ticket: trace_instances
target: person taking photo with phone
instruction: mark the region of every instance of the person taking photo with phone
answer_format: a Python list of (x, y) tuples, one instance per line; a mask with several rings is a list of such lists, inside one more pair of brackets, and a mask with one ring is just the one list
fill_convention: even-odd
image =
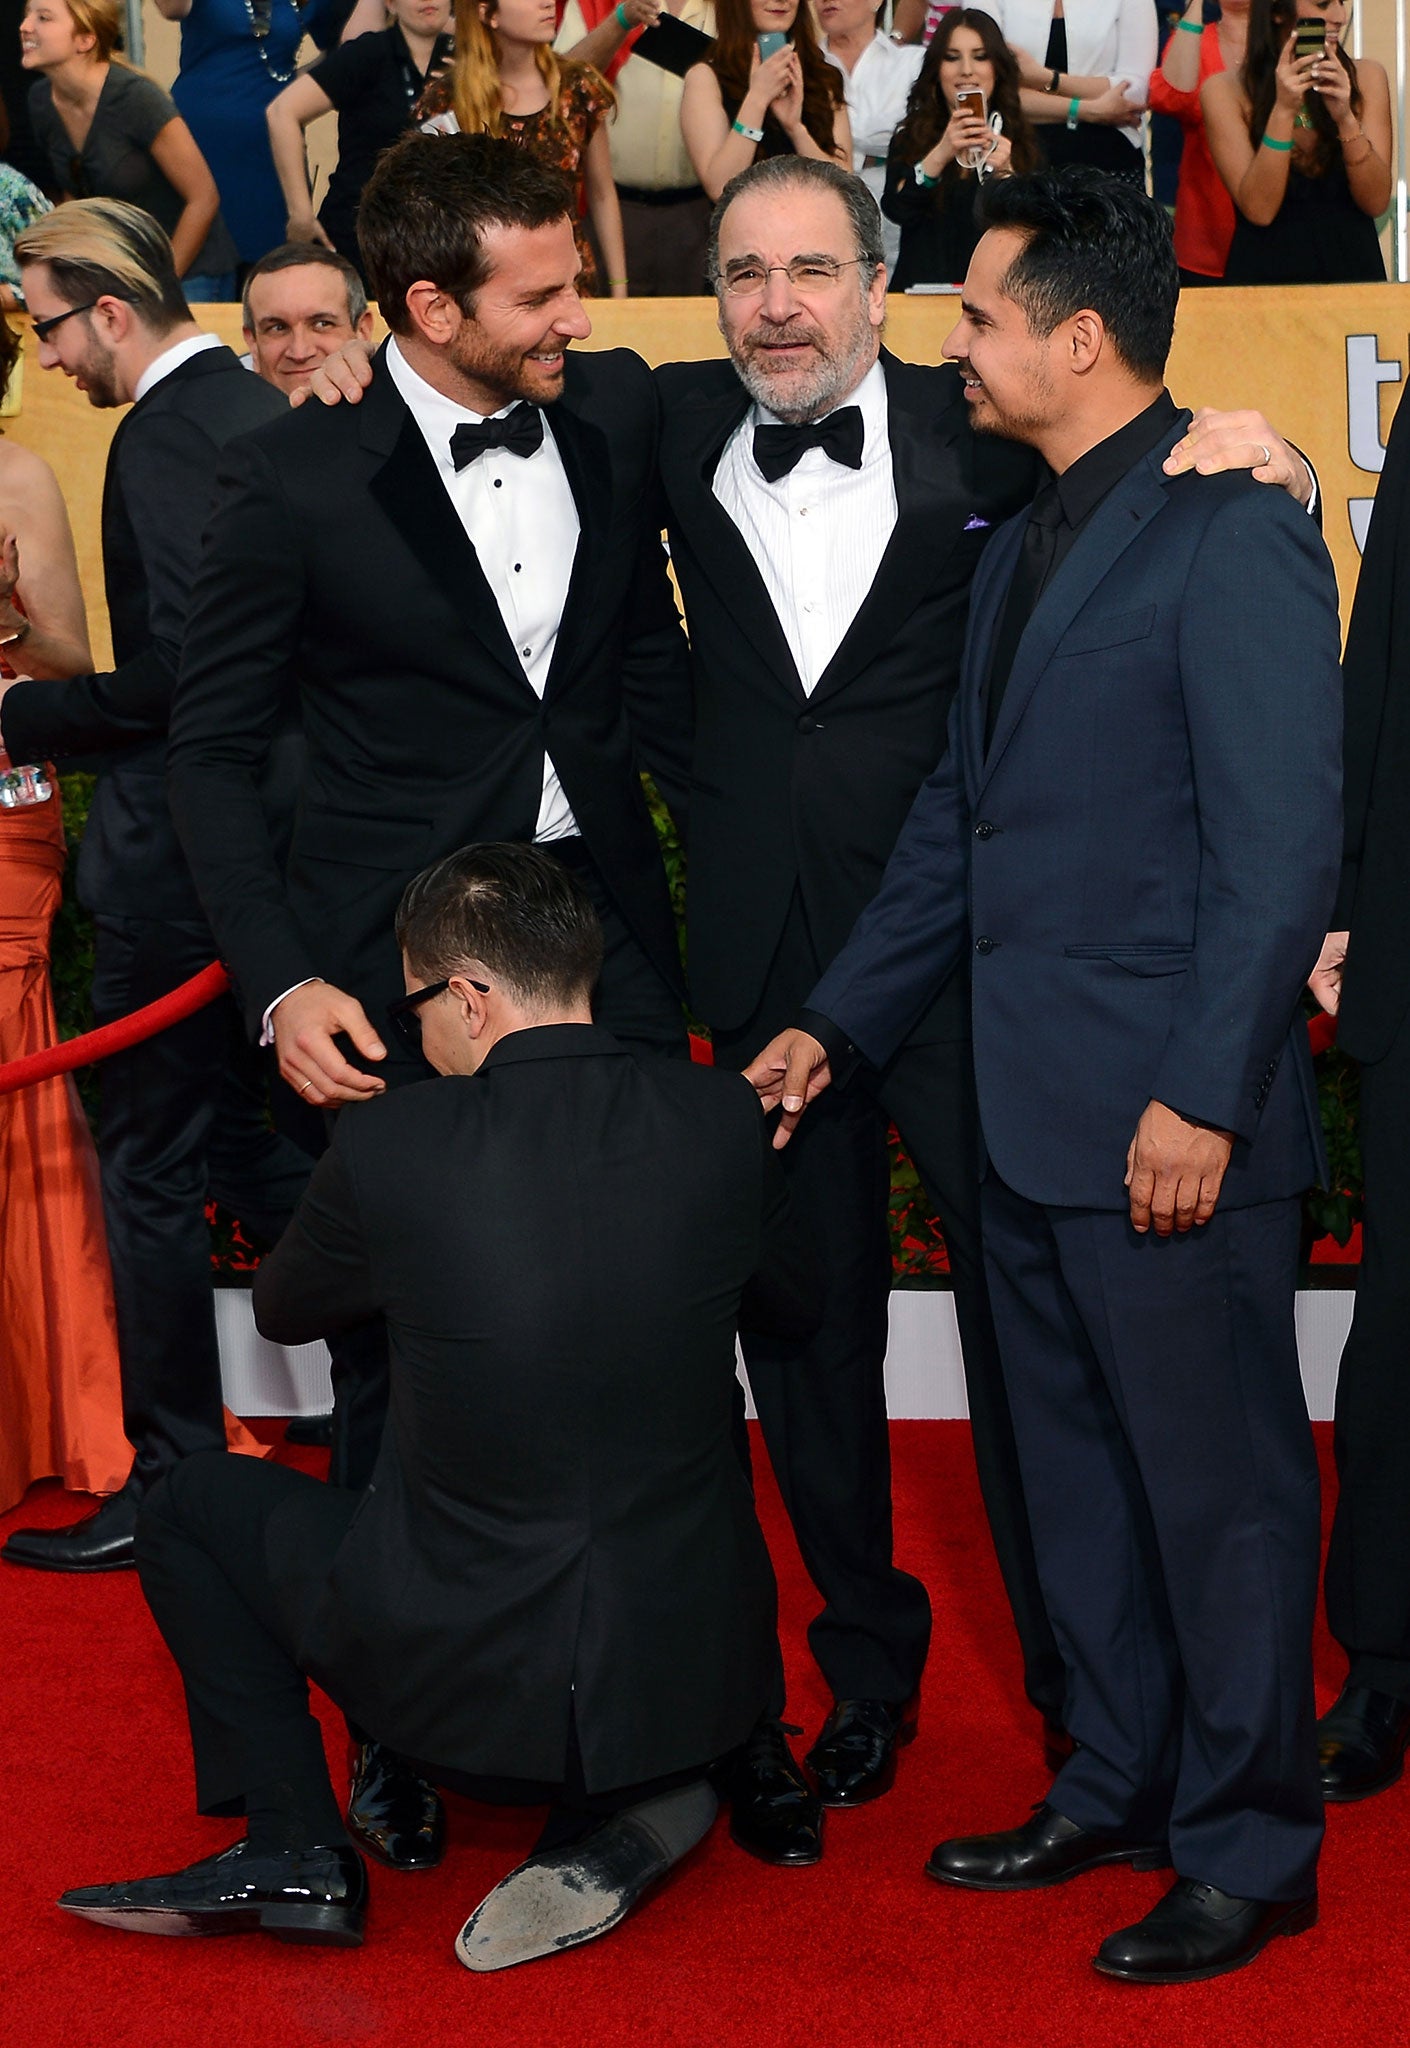
[(1201, 97), (1211, 154), (1238, 212), (1225, 272), (1227, 284), (1382, 281), (1386, 273), (1374, 222), (1390, 203), (1392, 135), (1389, 87), (1384, 69), (1369, 58), (1354, 62), (1343, 47), (1351, 12), (1344, 0), (1252, 0), (1245, 62), (1240, 73), (1225, 72), (1207, 79)]
[(687, 72), (681, 108), (682, 133), (699, 181), (712, 201), (719, 198), (729, 180), (758, 160), (788, 154), (852, 165), (852, 141), (842, 72), (823, 55), (809, 9), (797, 0), (716, 0), (716, 43), (712, 54)]

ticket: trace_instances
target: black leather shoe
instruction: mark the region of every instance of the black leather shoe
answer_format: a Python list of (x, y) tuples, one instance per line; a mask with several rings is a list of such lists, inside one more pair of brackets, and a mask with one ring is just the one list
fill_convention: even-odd
[(135, 1565), (135, 1526), (142, 1496), (131, 1484), (102, 1502), (95, 1511), (68, 1527), (49, 1529), (32, 1528), (15, 1530), (0, 1550), (0, 1555), (9, 1563), (50, 1571), (88, 1573), (130, 1568)]
[(170, 1875), (67, 1890), (57, 1902), (61, 1908), (92, 1921), (130, 1931), (166, 1935), (212, 1935), (264, 1931), (286, 1942), (355, 1947), (363, 1940), (367, 1892), (365, 1867), (355, 1850), (347, 1846), (318, 1846), (295, 1850), (254, 1852), (243, 1842)]
[(1332, 1708), (1317, 1724), (1318, 1750), (1323, 1798), (1329, 1802), (1350, 1802), (1372, 1796), (1396, 1782), (1403, 1773), (1407, 1744), (1410, 1740), (1410, 1703), (1380, 1691), (1347, 1685)]
[(1143, 1920), (1106, 1938), (1093, 1961), (1098, 1972), (1132, 1982), (1175, 1984), (1211, 1978), (1251, 1963), (1271, 1939), (1281, 1935), (1293, 1936), (1312, 1928), (1318, 1917), (1316, 1895), (1303, 1900), (1270, 1902), (1235, 1898), (1208, 1884), (1178, 1878), (1174, 1886)]
[(898, 1749), (913, 1740), (916, 1730), (915, 1701), (898, 1704), (876, 1699), (838, 1699), (805, 1760), (814, 1774), (823, 1806), (833, 1808), (857, 1806), (885, 1794), (895, 1781)]
[(284, 1439), (287, 1443), (301, 1447), (326, 1448), (332, 1445), (333, 1417), (331, 1413), (291, 1417), (286, 1423)]
[(440, 1863), (445, 1853), (445, 1810), (440, 1796), (401, 1758), (379, 1742), (366, 1740), (353, 1744), (347, 1822), (354, 1839), (383, 1864), (401, 1871), (431, 1869)]
[(938, 1843), (924, 1869), (940, 1882), (978, 1890), (1003, 1891), (1048, 1887), (1104, 1865), (1126, 1862), (1138, 1871), (1167, 1867), (1171, 1859), (1167, 1845), (1084, 1830), (1043, 1802), (1036, 1806), (1030, 1819), (1014, 1830), (967, 1838), (954, 1838)]
[(730, 1784), (731, 1810), (730, 1836), (738, 1846), (764, 1862), (785, 1867), (806, 1867), (817, 1863), (822, 1855), (822, 1806), (790, 1750), (784, 1725), (772, 1719), (759, 1722), (737, 1759)]

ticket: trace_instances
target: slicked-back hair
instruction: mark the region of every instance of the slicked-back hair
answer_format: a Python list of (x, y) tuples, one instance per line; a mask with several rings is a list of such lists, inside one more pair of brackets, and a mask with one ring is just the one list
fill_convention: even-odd
[(407, 886), (396, 915), (396, 940), (412, 971), (428, 984), (466, 971), (479, 962), (520, 1006), (531, 1011), (572, 1006), (590, 997), (602, 965), (603, 935), (595, 908), (579, 880), (550, 854), (533, 845), (502, 842), (467, 845), (421, 873)]
[(261, 278), (294, 268), (321, 267), (337, 273), (342, 280), (346, 295), (348, 324), (355, 330), (367, 309), (368, 301), (364, 284), (354, 265), (345, 257), (321, 244), (298, 242), (280, 245), (263, 256), (252, 266), (246, 276), (242, 296), (242, 314), (244, 330), (253, 331), (249, 288)]
[(109, 295), (130, 302), (143, 325), (160, 335), (192, 318), (178, 278), (170, 240), (151, 214), (122, 200), (96, 198), (68, 201), (25, 228), (14, 243), (17, 264), (46, 263), (55, 292), (71, 307)]
[(405, 136), (381, 156), (362, 194), (357, 217), (358, 239), (368, 280), (386, 323), (396, 335), (411, 331), (406, 294), (417, 281), (431, 281), (473, 318), (473, 297), (491, 271), (484, 250), (484, 232), (491, 227), (541, 228), (570, 217), (575, 197), (569, 179), (514, 143), (484, 134), (416, 134)]
[(1127, 180), (1079, 167), (989, 181), (984, 196), (983, 224), (1020, 233), (1025, 242), (1002, 279), (1001, 290), (1023, 310), (1030, 332), (1042, 338), (1083, 308), (1097, 312), (1118, 358), (1136, 376), (1153, 379), (1162, 376), (1172, 340), (1179, 281), (1170, 220), (1164, 209)]
[(858, 176), (830, 161), (791, 155), (763, 159), (735, 175), (725, 186), (710, 218), (706, 272), (716, 291), (720, 290), (719, 241), (724, 216), (735, 200), (757, 192), (776, 193), (786, 189), (815, 188), (831, 192), (845, 207), (854, 240), (864, 290), (870, 283), (876, 266), (885, 262), (881, 215), (876, 199)]

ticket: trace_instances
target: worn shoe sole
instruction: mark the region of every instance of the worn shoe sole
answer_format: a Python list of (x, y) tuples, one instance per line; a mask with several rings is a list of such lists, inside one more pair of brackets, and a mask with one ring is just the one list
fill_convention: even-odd
[(958, 1888), (995, 1892), (1005, 1892), (1050, 1888), (1098, 1868), (1127, 1862), (1134, 1871), (1152, 1871), (1172, 1867), (1168, 1847), (1111, 1849), (1095, 1854), (1063, 1871), (1046, 1877), (1017, 1880), (989, 1880), (961, 1876), (937, 1867), (932, 1857), (925, 1865), (926, 1874), (936, 1880)]
[(1258, 1940), (1245, 1951), (1226, 1961), (1191, 1970), (1149, 1971), (1107, 1963), (1098, 1956), (1093, 1958), (1093, 1967), (1100, 1973), (1120, 1981), (1154, 1985), (1169, 1985), (1208, 1980), (1235, 1971), (1254, 1961), (1270, 1941), (1281, 1936), (1294, 1936), (1310, 1930), (1318, 1921), (1318, 1903), (1313, 1901), (1297, 1903), (1283, 1920), (1268, 1927)]
[(365, 1912), (336, 1906), (273, 1905), (215, 1909), (207, 1913), (158, 1908), (88, 1907), (61, 1903), (62, 1909), (89, 1922), (151, 1935), (208, 1937), (263, 1931), (287, 1943), (347, 1947), (360, 1946), (363, 1940)]

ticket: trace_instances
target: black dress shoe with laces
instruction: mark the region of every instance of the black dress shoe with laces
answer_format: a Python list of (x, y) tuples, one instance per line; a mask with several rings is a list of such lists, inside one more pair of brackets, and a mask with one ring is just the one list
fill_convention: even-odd
[(67, 1890), (58, 1901), (60, 1908), (101, 1924), (146, 1934), (203, 1936), (263, 1931), (287, 1942), (347, 1947), (362, 1943), (368, 1885), (362, 1860), (350, 1846), (317, 1846), (294, 1850), (254, 1851), (243, 1840), (223, 1852), (170, 1875)]
[(33, 1528), (14, 1530), (0, 1551), (0, 1556), (10, 1563), (49, 1571), (91, 1573), (135, 1567), (135, 1527), (142, 1494), (130, 1482), (121, 1491), (107, 1498), (91, 1514), (66, 1527), (49, 1529)]
[(1237, 1898), (1204, 1883), (1180, 1878), (1143, 1920), (1106, 1938), (1093, 1961), (1098, 1972), (1132, 1982), (1175, 1984), (1211, 1978), (1245, 1966), (1276, 1936), (1301, 1934), (1317, 1923), (1318, 1905), (1315, 1895), (1301, 1900), (1270, 1902)]
[(1168, 1846), (1147, 1840), (1085, 1830), (1043, 1802), (1036, 1806), (1029, 1820), (1016, 1829), (982, 1836), (949, 1839), (937, 1845), (924, 1869), (940, 1882), (977, 1890), (1004, 1891), (1049, 1887), (1104, 1865), (1127, 1862), (1136, 1870), (1152, 1870), (1170, 1865)]
[(440, 1795), (399, 1756), (378, 1741), (362, 1740), (353, 1745), (347, 1824), (355, 1840), (385, 1866), (404, 1871), (431, 1869), (440, 1863), (445, 1853), (445, 1811)]
[(1407, 1745), (1410, 1740), (1410, 1703), (1387, 1693), (1347, 1684), (1332, 1709), (1317, 1724), (1318, 1751), (1323, 1798), (1330, 1803), (1350, 1802), (1369, 1797), (1389, 1787), (1402, 1776)]
[(881, 1796), (892, 1787), (896, 1773), (898, 1749), (913, 1740), (916, 1730), (915, 1701), (900, 1703), (861, 1698), (837, 1700), (806, 1760), (816, 1780), (823, 1806), (833, 1808), (856, 1806)]
[(786, 1726), (775, 1720), (763, 1720), (757, 1725), (736, 1760), (730, 1782), (731, 1815), (730, 1834), (737, 1845), (762, 1861), (784, 1867), (806, 1867), (817, 1863), (822, 1855), (822, 1803), (806, 1779), (788, 1744)]

